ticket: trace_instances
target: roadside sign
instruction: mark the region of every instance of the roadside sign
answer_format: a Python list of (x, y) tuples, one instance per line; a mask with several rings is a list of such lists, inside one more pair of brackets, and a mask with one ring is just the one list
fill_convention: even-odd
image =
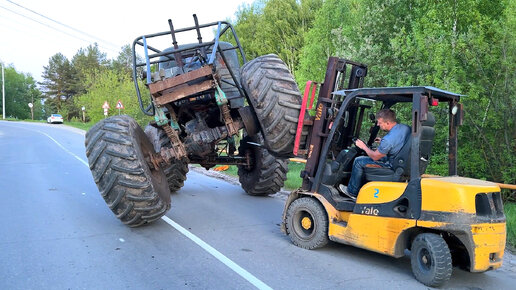
[(110, 108), (110, 107), (107, 101), (105, 101), (105, 102), (102, 106), (102, 108), (106, 110)]
[(124, 107), (121, 101), (122, 100), (118, 100), (117, 105), (116, 103), (116, 108), (119, 109), (124, 109)]
[(104, 108), (104, 116), (107, 116), (108, 114), (108, 109), (106, 108)]
[(33, 106), (33, 104), (32, 103), (28, 103), (29, 108), (32, 108)]

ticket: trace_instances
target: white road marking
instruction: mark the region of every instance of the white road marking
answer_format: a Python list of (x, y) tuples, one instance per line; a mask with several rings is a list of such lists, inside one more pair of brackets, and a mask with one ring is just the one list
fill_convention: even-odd
[[(202, 248), (232, 270), (250, 283), (254, 286), (259, 289), (273, 289), (263, 282), (231, 260), (211, 246), (189, 231), (166, 216), (163, 216), (161, 219)], [(54, 142), (61, 148), (66, 152), (71, 155), (77, 159), (87, 167), (89, 168), (89, 164), (78, 156), (73, 153), (67, 149), (56, 140), (49, 135), (45, 133), (38, 130), (23, 128), (24, 129), (38, 132), (46, 136)], [(120, 239), (121, 242), (124, 239)]]
[(89, 168), (89, 164), (85, 161), (83, 160), (78, 156), (67, 149), (57, 141), (49, 135), (45, 133), (38, 130), (34, 130), (32, 131), (36, 131), (46, 136), (56, 143), (56, 144), (66, 152), (68, 153), (77, 159), (82, 163)]
[[(31, 131), (36, 132), (37, 132), (46, 136), (50, 139), (66, 152), (71, 155), (89, 168), (89, 164), (78, 156), (72, 152), (67, 149), (57, 141), (49, 135), (43, 132), (36, 129), (31, 129), (14, 125), (10, 127), (14, 127)], [(11, 125), (13, 124), (8, 124)]]
[(198, 245), (206, 251), (242, 277), (259, 289), (272, 289), (272, 288), (241, 267), (228, 258), (195, 235), (190, 232), (166, 216), (163, 216), (162, 219), (181, 233)]

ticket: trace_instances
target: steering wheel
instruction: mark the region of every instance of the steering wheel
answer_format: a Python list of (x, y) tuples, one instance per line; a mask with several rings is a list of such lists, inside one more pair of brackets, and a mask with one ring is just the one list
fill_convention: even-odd
[(355, 142), (359, 139), (355, 137), (353, 137), (352, 140), (353, 141), (353, 145), (350, 147), (355, 149), (357, 153), (356, 155), (359, 156), (367, 155), (365, 151), (357, 146), (356, 147), (356, 143)]

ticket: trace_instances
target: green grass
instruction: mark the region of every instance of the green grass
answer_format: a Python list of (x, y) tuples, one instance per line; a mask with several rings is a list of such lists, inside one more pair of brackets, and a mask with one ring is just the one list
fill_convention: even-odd
[(506, 217), (507, 239), (508, 244), (512, 245), (513, 248), (516, 247), (516, 203), (512, 202), (508, 202), (504, 204), (504, 209)]
[(64, 122), (64, 124), (70, 126), (81, 129), (87, 131), (94, 125), (94, 123), (90, 123), (74, 122)]
[[(82, 129), (86, 131), (90, 129), (94, 124), (95, 123), (86, 123), (78, 122), (66, 121), (62, 124), (77, 128)], [(42, 123), (46, 123), (46, 120), (34, 120), (28, 119), (20, 120), (13, 118), (6, 118), (7, 121), (22, 121), (27, 122)]]
[(19, 120), (15, 118), (9, 117), (4, 118), (6, 119), (1, 118), (1, 114), (0, 116), (0, 120), (7, 121), (21, 121), (23, 120)]
[(39, 120), (25, 119), (16, 119), (18, 118), (7, 117), (5, 120), (1, 118), (1, 114), (0, 116), (0, 120), (9, 121), (16, 121), (33, 122), (37, 122), (44, 123), (47, 121), (43, 120)]
[[(287, 179), (285, 182), (284, 188), (287, 190), (293, 190), (298, 188), (301, 187), (302, 181), (300, 177), (300, 171), (304, 169), (305, 164), (301, 163), (289, 162), (288, 168), (289, 168), (287, 175)], [(237, 171), (237, 166), (233, 165), (231, 165), (228, 170), (225, 171), (221, 171), (221, 173), (235, 177), (237, 177), (238, 176)]]
[(287, 174), (287, 179), (285, 182), (284, 188), (289, 190), (293, 190), (299, 188), (302, 184), (302, 180), (300, 176), (300, 172), (305, 168), (305, 163), (289, 162), (289, 170)]
[(220, 171), (223, 173), (231, 176), (235, 176), (234, 177), (238, 176), (237, 172), (238, 170), (237, 166), (234, 165), (230, 165), (228, 170), (224, 171)]

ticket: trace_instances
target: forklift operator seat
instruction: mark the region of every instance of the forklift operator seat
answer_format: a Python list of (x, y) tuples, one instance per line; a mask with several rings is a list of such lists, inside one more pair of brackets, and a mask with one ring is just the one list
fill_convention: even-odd
[[(409, 134), (405, 143), (400, 151), (395, 157), (393, 161), (392, 168), (382, 168), (368, 167), (364, 168), (366, 181), (386, 181), (397, 182), (401, 180), (403, 176), (410, 176), (410, 151), (412, 140)], [(430, 112), (428, 112), (427, 119), (421, 123), (420, 150), (420, 159), (419, 164), (420, 170), (420, 174), (424, 174), (430, 157), (434, 138), (435, 136), (435, 130), (433, 126), (435, 125), (435, 116)]]
[(427, 120), (423, 121), (421, 124), (420, 151), (420, 163), (419, 161), (420, 169), (420, 174), (424, 174), (426, 170), (430, 157), (432, 149), (434, 137), (435, 137), (435, 130), (434, 126), (436, 121), (433, 113), (429, 112), (427, 114)]

